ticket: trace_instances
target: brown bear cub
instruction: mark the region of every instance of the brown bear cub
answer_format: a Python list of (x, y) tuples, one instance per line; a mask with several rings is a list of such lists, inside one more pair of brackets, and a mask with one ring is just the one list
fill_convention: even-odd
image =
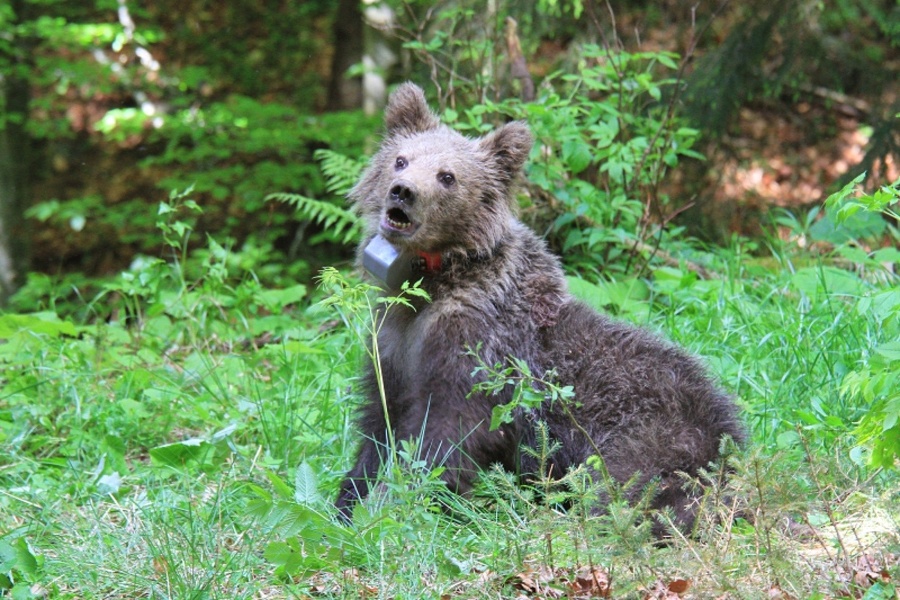
[[(561, 448), (551, 456), (550, 475), (561, 476), (599, 451), (610, 475), (620, 483), (636, 478), (633, 496), (655, 481), (654, 508), (671, 507), (681, 529), (692, 527), (697, 494), (684, 489), (680, 472), (693, 475), (719, 457), (720, 442), (727, 436), (740, 443), (745, 436), (734, 401), (714, 385), (696, 359), (644, 330), (605, 317), (569, 295), (561, 266), (539, 238), (515, 217), (513, 186), (534, 142), (523, 122), (512, 122), (479, 139), (470, 139), (441, 124), (427, 105), (421, 88), (407, 82), (391, 95), (386, 112), (386, 138), (350, 197), (368, 224), (364, 246), (378, 234), (404, 255), (417, 256), (412, 275), (430, 295), (430, 302), (413, 298), (414, 310), (397, 304), (389, 308), (378, 337), (388, 418), (395, 440), (418, 438), (422, 453), (435, 466), (444, 466), (442, 477), (452, 491), (469, 493), (479, 471), (495, 463), (522, 473), (534, 473), (539, 467), (521, 447), (535, 444), (535, 422), (542, 421)], [(485, 364), (507, 364), (511, 356), (525, 361), (537, 377), (553, 370), (555, 382), (574, 387), (575, 399), (567, 404), (568, 414), (557, 401), (529, 411), (520, 410), (513, 422), (490, 431), (491, 409), (512, 399), (511, 385), (499, 394), (474, 393), (476, 359), (467, 350), (476, 348)], [(358, 420), (364, 436), (355, 464), (341, 486), (336, 506), (348, 517), (355, 502), (367, 496), (385, 450), (388, 426), (372, 368), (368, 372), (368, 399)], [(661, 535), (666, 530), (657, 522), (654, 530)]]

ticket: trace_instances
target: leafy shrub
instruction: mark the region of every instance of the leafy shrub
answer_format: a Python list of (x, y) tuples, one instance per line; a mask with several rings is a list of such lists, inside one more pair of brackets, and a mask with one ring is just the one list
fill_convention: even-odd
[(595, 45), (584, 45), (578, 73), (558, 75), (559, 85), (554, 87), (552, 77), (541, 87), (539, 100), (528, 104), (514, 98), (498, 104), (490, 101), (466, 110), (461, 117), (455, 111), (447, 110), (444, 117), (462, 130), (485, 131), (493, 126), (485, 120), (498, 112), (527, 121), (537, 140), (526, 169), (531, 191), (530, 219), (539, 226), (543, 220), (550, 219), (551, 238), (573, 271), (598, 275), (600, 270), (625, 271), (650, 238), (660, 234), (669, 216), (664, 213), (670, 199), (658, 193), (659, 184), (668, 169), (676, 166), (682, 157), (703, 158), (691, 148), (700, 132), (685, 126), (662, 97), (679, 83), (674, 77), (659, 77), (658, 70), (676, 70), (678, 57), (673, 53), (609, 51)]
[(316, 117), (303, 114), (286, 105), (260, 102), (246, 97), (234, 96), (224, 102), (217, 102), (200, 109), (182, 111), (173, 116), (156, 137), (166, 145), (161, 155), (145, 160), (145, 166), (162, 165), (178, 167), (158, 184), (165, 189), (183, 189), (192, 184), (197, 195), (219, 205), (225, 236), (236, 230), (246, 233), (246, 219), (266, 215), (268, 228), (283, 229), (287, 215), (267, 214), (265, 196), (274, 190), (292, 190), (314, 198), (325, 192), (324, 180), (318, 167), (312, 159), (315, 151), (326, 147), (345, 154), (360, 154), (364, 140), (375, 130), (375, 122), (359, 113), (329, 113)]
[[(880, 275), (890, 279), (890, 286), (875, 293), (865, 295), (859, 299), (856, 310), (872, 319), (874, 329), (880, 332), (882, 341), (873, 346), (863, 348), (857, 365), (844, 376), (840, 391), (867, 407), (855, 430), (860, 443), (871, 450), (868, 459), (870, 465), (887, 468), (896, 467), (900, 452), (900, 340), (900, 278), (880, 267), (885, 263), (900, 264), (900, 251), (895, 247), (887, 247), (867, 253), (860, 244), (852, 243), (842, 247), (839, 251), (859, 264), (867, 265)], [(826, 203), (836, 224), (844, 223), (861, 211), (881, 214), (896, 223), (900, 217), (898, 206), (900, 202), (900, 181), (881, 188), (870, 194), (855, 194), (856, 186), (865, 178), (864, 173), (827, 199)], [(900, 240), (897, 229), (883, 221), (885, 229), (890, 227), (895, 243)]]

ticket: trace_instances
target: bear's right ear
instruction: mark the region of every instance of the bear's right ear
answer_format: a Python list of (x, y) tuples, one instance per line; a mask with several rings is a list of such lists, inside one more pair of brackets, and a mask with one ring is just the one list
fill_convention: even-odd
[(388, 134), (417, 133), (436, 128), (440, 125), (440, 121), (428, 106), (422, 89), (413, 83), (407, 82), (398, 87), (390, 96), (385, 113), (385, 122)]
[(485, 153), (499, 168), (501, 176), (510, 181), (515, 177), (527, 159), (534, 142), (527, 124), (523, 121), (515, 121), (506, 124), (479, 140), (479, 146)]

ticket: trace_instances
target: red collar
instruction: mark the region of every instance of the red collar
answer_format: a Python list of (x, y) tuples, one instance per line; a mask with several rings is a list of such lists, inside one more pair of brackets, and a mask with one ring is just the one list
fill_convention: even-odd
[(416, 253), (424, 262), (424, 268), (427, 273), (435, 273), (441, 271), (442, 261), (442, 257), (441, 253), (430, 253), (422, 251), (416, 251)]

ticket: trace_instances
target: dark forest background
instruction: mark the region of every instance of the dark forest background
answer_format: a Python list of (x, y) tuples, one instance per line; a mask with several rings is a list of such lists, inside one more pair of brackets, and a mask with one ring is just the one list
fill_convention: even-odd
[[(696, 129), (690, 142), (695, 152), (633, 195), (636, 202), (664, 202), (665, 207), (643, 217), (671, 226), (685, 226), (694, 237), (721, 243), (734, 234), (758, 236), (780, 208), (802, 217), (851, 176), (866, 170), (871, 186), (897, 177), (898, 7), (892, 0), (751, 2), (601, 2), (573, 0), (360, 3), (352, 0), (261, 3), (156, 2), (143, 5), (107, 0), (80, 3), (17, 0), (0, 7), (0, 79), (3, 128), (0, 133), (0, 240), (4, 298), (26, 282), (27, 274), (103, 276), (127, 268), (137, 255), (159, 253), (155, 207), (174, 190), (190, 188), (202, 210), (195, 232), (221, 235), (237, 248), (251, 243), (303, 279), (348, 254), (288, 204), (265, 199), (270, 193), (287, 192), (320, 199), (329, 195), (315, 152), (326, 149), (357, 160), (372, 151), (385, 87), (409, 79), (423, 85), (441, 109), (454, 111), (515, 98), (546, 105), (550, 94), (574, 94), (571, 77), (609, 52), (645, 53), (637, 70), (661, 83), (651, 95), (627, 98), (623, 113), (648, 114), (659, 104), (654, 123)], [(552, 234), (554, 219), (573, 207), (546, 187), (525, 206), (525, 219)], [(677, 52), (665, 74), (654, 53)], [(601, 86), (587, 91), (595, 98), (611, 94)], [(584, 50), (594, 44), (603, 50), (591, 57)], [(563, 233), (554, 241), (558, 251), (566, 245)], [(597, 163), (608, 158), (588, 154), (584, 159)], [(589, 170), (573, 174), (596, 182)]]

